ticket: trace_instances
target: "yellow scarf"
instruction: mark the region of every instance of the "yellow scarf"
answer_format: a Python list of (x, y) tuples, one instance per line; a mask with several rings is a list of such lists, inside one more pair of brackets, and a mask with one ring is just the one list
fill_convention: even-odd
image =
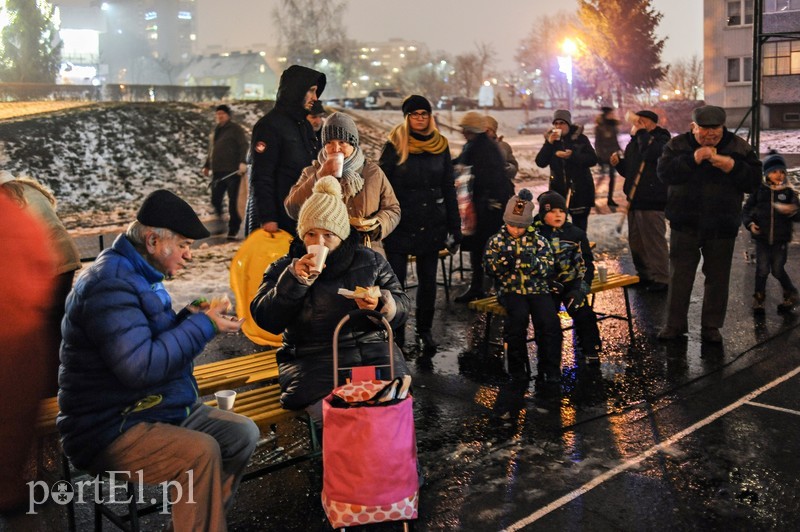
[(438, 130), (434, 130), (431, 137), (426, 140), (420, 140), (410, 135), (408, 141), (409, 153), (416, 154), (427, 152), (433, 154), (439, 154), (448, 149), (448, 142), (446, 138), (440, 134)]

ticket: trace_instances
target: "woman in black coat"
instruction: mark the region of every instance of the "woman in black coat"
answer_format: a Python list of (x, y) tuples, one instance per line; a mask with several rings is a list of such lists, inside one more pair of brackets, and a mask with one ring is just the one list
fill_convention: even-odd
[(536, 157), (535, 162), (541, 168), (550, 167), (550, 182), (549, 189), (557, 192), (567, 199), (567, 205), (573, 224), (587, 232), (589, 212), (595, 203), (595, 187), (590, 168), (598, 163), (597, 155), (589, 140), (583, 133), (583, 126), (572, 125), (570, 111), (557, 109), (554, 113), (553, 128), (545, 134), (546, 141)]
[[(283, 333), (283, 344), (277, 355), (282, 407), (294, 410), (305, 408), (315, 420), (321, 419), (322, 400), (333, 388), (332, 338), (336, 326), (345, 315), (358, 308), (379, 311), (393, 328), (401, 326), (407, 318), (409, 300), (387, 261), (375, 251), (360, 245), (358, 235), (350, 230), (349, 219), (338, 182), (333, 176), (326, 176), (316, 183), (313, 193), (300, 209), (297, 228), (300, 239), (293, 242), (287, 255), (274, 262), (265, 272), (261, 286), (251, 304), (251, 313), (259, 327), (273, 333)], [(339, 336), (339, 362), (341, 366), (388, 364), (388, 333), (381, 326), (364, 328), (353, 325), (348, 332)], [(312, 272), (316, 255), (307, 249), (314, 244), (321, 244), (329, 249), (322, 271), (318, 275)], [(358, 287), (378, 287), (381, 295), (352, 299), (339, 294), (339, 289), (354, 291)], [(409, 374), (401, 351), (394, 348), (395, 377)]]
[(485, 297), (483, 286), (484, 278), (483, 257), (487, 240), (504, 225), (503, 216), (506, 203), (514, 194), (513, 185), (504, 173), (505, 162), (495, 142), (487, 136), (485, 119), (479, 112), (469, 111), (463, 116), (460, 122), (462, 133), (467, 141), (461, 153), (454, 163), (458, 165), (469, 166), (474, 177), (472, 188), (472, 199), (477, 217), (477, 225), (474, 233), (463, 238), (461, 246), (463, 250), (470, 252), (470, 261), (472, 272), (470, 287), (467, 291), (455, 298), (455, 302), (467, 302)]
[[(461, 241), (460, 221), (454, 185), (453, 170), (447, 139), (441, 135), (436, 126), (430, 103), (423, 96), (413, 95), (405, 99), (402, 106), (404, 121), (392, 130), (381, 154), (379, 165), (389, 180), (399, 201), (402, 214), (399, 225), (384, 241), (388, 260), (401, 284), (405, 287), (408, 256), (415, 255), (419, 283), (416, 295), (416, 324), (417, 342), (423, 353), (432, 354), (438, 349), (431, 332), (433, 322), (436, 294), (436, 283), (439, 251), (444, 249), (448, 233), (456, 245)], [(404, 329), (399, 329), (397, 335), (399, 344), (403, 345)]]

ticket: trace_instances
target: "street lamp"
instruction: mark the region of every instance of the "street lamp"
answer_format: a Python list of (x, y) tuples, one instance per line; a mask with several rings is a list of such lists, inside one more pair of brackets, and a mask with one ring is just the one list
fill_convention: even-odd
[(568, 86), (568, 109), (571, 115), (573, 111), (573, 57), (577, 51), (577, 45), (572, 39), (566, 38), (562, 44), (561, 48), (565, 55), (563, 56), (557, 56), (559, 67), (559, 71), (566, 75)]

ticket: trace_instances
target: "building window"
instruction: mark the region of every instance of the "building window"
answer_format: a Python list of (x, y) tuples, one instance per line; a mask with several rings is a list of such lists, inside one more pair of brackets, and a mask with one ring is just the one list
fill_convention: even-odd
[(763, 55), (763, 75), (768, 76), (791, 75), (800, 74), (800, 40), (769, 42), (764, 44), (762, 49)]
[(752, 57), (736, 57), (727, 59), (727, 83), (749, 83), (752, 79)]
[(800, 10), (800, 0), (764, 0), (764, 13), (777, 13), (789, 11), (796, 11)]
[(729, 0), (727, 3), (727, 25), (730, 26), (750, 25), (753, 23), (754, 11), (754, 0)]
[(794, 121), (800, 122), (800, 113), (784, 113), (783, 117), (783, 121), (786, 122), (796, 122)]

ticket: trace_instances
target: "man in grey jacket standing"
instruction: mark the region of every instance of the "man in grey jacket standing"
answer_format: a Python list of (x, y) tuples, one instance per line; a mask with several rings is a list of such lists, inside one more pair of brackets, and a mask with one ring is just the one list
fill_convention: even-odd
[(239, 211), (238, 204), (239, 191), (242, 177), (247, 171), (246, 161), (248, 144), (245, 133), (242, 127), (231, 120), (231, 110), (229, 106), (223, 104), (217, 106), (215, 112), (216, 126), (210, 137), (209, 152), (203, 167), (202, 171), (205, 176), (212, 174), (211, 190), (211, 202), (217, 217), (221, 218), (223, 211), (223, 201), (226, 194), (228, 198), (229, 219), (228, 224), (228, 239), (235, 240), (242, 222), (242, 215)]

